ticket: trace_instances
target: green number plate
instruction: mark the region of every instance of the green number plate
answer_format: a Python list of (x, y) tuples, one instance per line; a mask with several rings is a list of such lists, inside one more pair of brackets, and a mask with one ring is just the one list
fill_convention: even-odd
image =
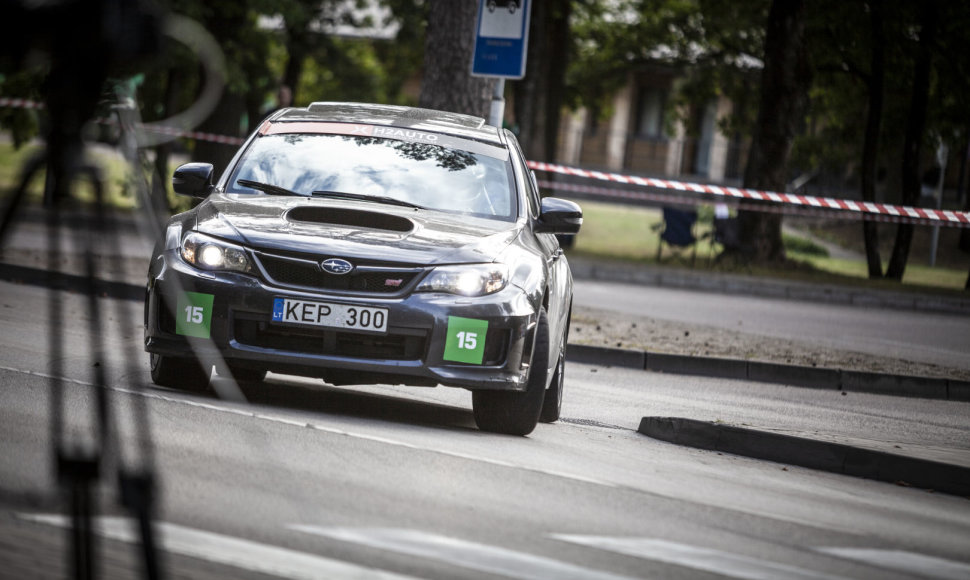
[(214, 295), (191, 292), (187, 292), (179, 298), (175, 314), (176, 320), (176, 333), (182, 335), (210, 339), (210, 329)]
[(485, 346), (485, 340), (489, 321), (450, 316), (448, 324), (447, 337), (444, 354), (444, 360), (482, 365)]

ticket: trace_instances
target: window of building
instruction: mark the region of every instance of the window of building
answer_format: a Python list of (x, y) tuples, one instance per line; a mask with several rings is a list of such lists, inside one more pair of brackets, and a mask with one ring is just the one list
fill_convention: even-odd
[(663, 136), (663, 124), (664, 108), (666, 97), (665, 91), (655, 87), (647, 87), (641, 89), (637, 107), (637, 136), (647, 138), (659, 138)]

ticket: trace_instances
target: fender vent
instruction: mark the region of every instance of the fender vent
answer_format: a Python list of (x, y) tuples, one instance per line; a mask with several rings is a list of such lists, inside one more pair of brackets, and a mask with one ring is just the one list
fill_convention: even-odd
[(287, 212), (287, 219), (293, 221), (353, 227), (359, 227), (398, 232), (410, 232), (415, 227), (412, 221), (402, 217), (381, 213), (325, 207), (297, 207)]

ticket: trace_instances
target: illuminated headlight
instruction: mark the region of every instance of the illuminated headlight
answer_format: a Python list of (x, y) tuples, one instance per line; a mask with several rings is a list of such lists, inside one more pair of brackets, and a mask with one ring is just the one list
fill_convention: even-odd
[(196, 232), (191, 232), (183, 239), (181, 247), (181, 256), (187, 262), (199, 268), (207, 270), (225, 270), (243, 272), (251, 272), (251, 265), (244, 249), (239, 247)]
[(475, 264), (471, 265), (438, 267), (422, 281), (417, 290), (428, 292), (441, 292), (466, 296), (481, 296), (491, 294), (503, 290), (508, 282), (508, 268), (503, 264)]

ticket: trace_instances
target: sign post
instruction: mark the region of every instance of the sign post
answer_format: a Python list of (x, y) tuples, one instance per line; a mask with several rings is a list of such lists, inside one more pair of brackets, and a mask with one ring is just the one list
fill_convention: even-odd
[(500, 128), (504, 115), (504, 79), (521, 79), (525, 74), (531, 4), (531, 0), (480, 0), (471, 70), (472, 76), (496, 78), (497, 82), (490, 113), (489, 123)]

